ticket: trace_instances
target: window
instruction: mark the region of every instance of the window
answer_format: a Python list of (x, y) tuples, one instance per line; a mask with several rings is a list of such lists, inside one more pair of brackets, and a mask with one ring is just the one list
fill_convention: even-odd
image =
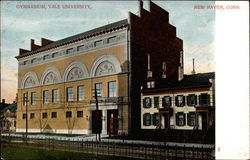
[(14, 127), (16, 127), (16, 121), (14, 121)]
[(84, 86), (78, 86), (77, 89), (77, 100), (80, 101), (84, 100)]
[(159, 97), (154, 97), (154, 106), (155, 108), (159, 108)]
[(210, 105), (210, 95), (206, 93), (201, 93), (203, 94), (199, 95), (199, 104), (202, 105)]
[(145, 113), (143, 116), (143, 125), (146, 126), (150, 126), (151, 124), (151, 114), (149, 113)]
[(168, 107), (172, 106), (172, 98), (169, 96), (164, 96), (162, 99), (162, 106), (164, 107)]
[(31, 63), (33, 63), (37, 62), (37, 58), (33, 58), (31, 61)]
[(79, 46), (77, 46), (77, 51), (80, 51), (85, 49), (85, 46), (83, 45)]
[(97, 41), (94, 43), (95, 48), (96, 47), (99, 46), (103, 44), (103, 41), (101, 40)]
[(57, 52), (53, 53), (52, 54), (52, 58), (58, 57), (59, 55), (59, 53)]
[(83, 117), (83, 111), (77, 111), (77, 115), (78, 119), (79, 117)]
[(159, 118), (159, 113), (154, 113), (153, 116), (153, 124), (154, 126), (158, 126), (159, 124), (160, 116)]
[(49, 102), (49, 92), (50, 91), (47, 90), (43, 91), (43, 102), (44, 104), (48, 104)]
[(187, 104), (188, 106), (192, 106), (197, 105), (197, 96), (194, 94), (190, 94), (189, 96), (188, 94), (187, 100)]
[(97, 93), (97, 97), (102, 97), (102, 84), (101, 83), (97, 83), (96, 85), (95, 83), (95, 88)]
[(147, 87), (150, 88), (154, 88), (155, 86), (155, 82), (154, 81), (151, 81), (147, 82)]
[(116, 82), (108, 82), (108, 97), (115, 97), (116, 95)]
[(24, 93), (23, 96), (23, 105), (27, 105), (28, 97), (28, 93)]
[(32, 92), (31, 95), (31, 105), (37, 104), (36, 103), (36, 92)]
[(179, 126), (185, 126), (186, 120), (185, 114), (182, 112), (177, 112), (176, 115), (176, 125)]
[(116, 41), (116, 36), (114, 36), (109, 38), (108, 38), (107, 42), (110, 43), (112, 43)]
[(57, 118), (57, 112), (52, 112), (51, 115), (52, 118)]
[(181, 95), (179, 95), (175, 97), (175, 102), (176, 106), (181, 107), (185, 105), (185, 96)]
[(24, 113), (22, 116), (23, 119), (26, 119), (27, 115), (27, 114)]
[(72, 117), (72, 112), (71, 111), (67, 111), (66, 114), (66, 118), (68, 118)]
[(189, 126), (194, 126), (195, 124), (195, 112), (189, 112), (187, 115), (187, 122)]
[(47, 112), (43, 112), (45, 113), (42, 113), (42, 118), (45, 119), (47, 118)]
[(35, 114), (34, 113), (30, 113), (30, 119), (31, 119), (35, 118)]
[(43, 60), (45, 60), (49, 59), (49, 55), (44, 55), (43, 58)]
[(146, 108), (150, 108), (151, 106), (151, 98), (147, 97), (143, 99), (143, 107)]
[(27, 60), (25, 62), (24, 60), (24, 65), (26, 65), (30, 62)]
[(53, 89), (52, 92), (52, 102), (55, 103), (59, 101), (58, 89)]
[(70, 54), (74, 52), (74, 50), (75, 49), (71, 48), (66, 50), (66, 54)]
[(67, 90), (67, 102), (72, 101), (73, 101), (73, 88), (72, 87), (68, 87)]

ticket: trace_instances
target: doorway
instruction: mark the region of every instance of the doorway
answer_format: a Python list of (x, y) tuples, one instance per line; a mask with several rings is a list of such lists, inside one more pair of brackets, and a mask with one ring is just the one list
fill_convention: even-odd
[(112, 110), (107, 110), (107, 134), (112, 135), (117, 135), (118, 133), (118, 109), (114, 109)]

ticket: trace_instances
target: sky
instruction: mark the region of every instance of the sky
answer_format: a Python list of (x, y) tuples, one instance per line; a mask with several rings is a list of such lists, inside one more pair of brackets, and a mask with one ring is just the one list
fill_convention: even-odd
[[(15, 98), (17, 91), (18, 62), (15, 58), (19, 53), (19, 48), (30, 49), (30, 39), (34, 39), (36, 44), (40, 45), (40, 41), (41, 37), (53, 40), (58, 40), (98, 27), (127, 18), (128, 18), (128, 11), (137, 14), (138, 12), (138, 1), (83, 1), (41, 1), (1, 1), (1, 99), (6, 99), (7, 102), (11, 103)], [(192, 70), (192, 59), (195, 58), (195, 67), (196, 73), (210, 72), (215, 70), (214, 37), (215, 11), (207, 9), (194, 9), (195, 6), (200, 5), (214, 5), (214, 2), (204, 2), (186, 1), (182, 2), (168, 1), (152, 1), (169, 12), (170, 24), (174, 25), (177, 29), (177, 36), (183, 40), (184, 48), (184, 70), (185, 74), (190, 74)], [(74, 5), (78, 4), (90, 6), (89, 8), (73, 9), (53, 8), (49, 8), (48, 5), (60, 5), (61, 7), (69, 4)], [(45, 5), (46, 9), (42, 8), (32, 9), (18, 8), (19, 5)], [(144, 8), (148, 10), (148, 2), (144, 0)]]

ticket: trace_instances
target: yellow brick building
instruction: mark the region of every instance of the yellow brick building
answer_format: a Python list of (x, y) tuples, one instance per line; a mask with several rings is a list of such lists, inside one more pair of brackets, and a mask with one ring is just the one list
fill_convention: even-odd
[[(17, 57), (19, 65), (18, 80), (18, 96), (17, 121), (16, 132), (25, 132), (26, 128), (26, 116), (28, 116), (28, 132), (42, 132), (80, 134), (86, 134), (91, 133), (92, 123), (92, 110), (96, 109), (94, 97), (94, 88), (96, 87), (98, 96), (99, 108), (102, 112), (102, 133), (106, 134), (110, 128), (110, 121), (111, 117), (118, 119), (118, 132), (128, 132), (128, 126), (128, 68), (127, 63), (128, 59), (127, 46), (127, 20), (123, 20), (118, 22), (54, 42), (47, 39), (42, 38), (40, 47), (31, 40), (31, 51), (20, 49), (20, 53)], [(26, 115), (26, 106), (28, 110)]]

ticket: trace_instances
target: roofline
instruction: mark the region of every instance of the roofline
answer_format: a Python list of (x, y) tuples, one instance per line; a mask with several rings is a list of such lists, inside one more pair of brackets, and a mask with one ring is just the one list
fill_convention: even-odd
[(45, 46), (43, 46), (35, 50), (27, 52), (27, 53), (20, 55), (19, 55), (14, 58), (18, 59), (35, 54), (48, 50), (55, 48), (72, 43), (85, 39), (91, 38), (92, 37), (97, 36), (110, 32), (124, 28), (128, 26), (128, 19), (124, 19), (120, 21), (119, 21), (106, 25), (90, 30), (82, 33), (65, 38), (54, 42)]

